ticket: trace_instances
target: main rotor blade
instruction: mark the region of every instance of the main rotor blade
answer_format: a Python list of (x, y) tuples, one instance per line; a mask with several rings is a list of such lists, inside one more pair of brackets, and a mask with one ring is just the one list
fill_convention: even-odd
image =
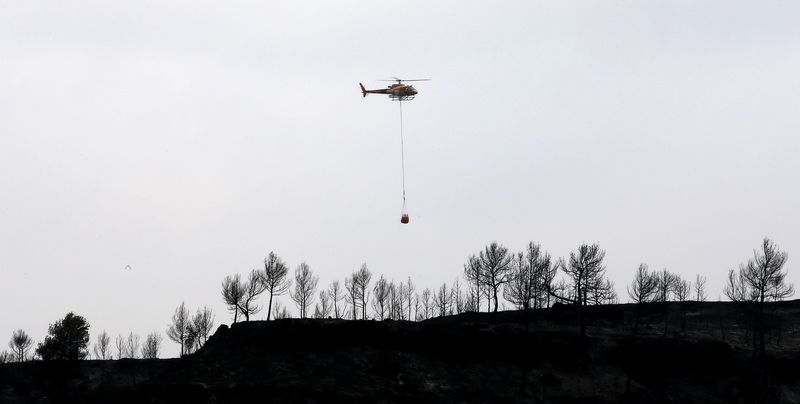
[(396, 79), (378, 79), (375, 81), (397, 81), (401, 82), (412, 81), (430, 81), (433, 79), (400, 79), (394, 78)]

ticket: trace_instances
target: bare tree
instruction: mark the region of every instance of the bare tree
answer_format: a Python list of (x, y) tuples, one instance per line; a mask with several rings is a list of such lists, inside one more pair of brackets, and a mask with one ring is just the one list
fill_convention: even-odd
[(674, 291), (675, 285), (677, 281), (677, 277), (671, 273), (665, 268), (660, 272), (656, 273), (658, 284), (656, 301), (665, 302), (670, 301), (670, 296)]
[(0, 354), (0, 364), (5, 363), (9, 363), (13, 361), (14, 361), (15, 356), (13, 353), (6, 351), (1, 351)]
[(754, 251), (754, 256), (745, 264), (740, 267), (740, 271), (745, 280), (747, 285), (754, 293), (752, 293), (757, 296), (757, 300), (762, 306), (765, 301), (780, 301), (794, 293), (794, 289), (792, 284), (786, 281), (787, 272), (782, 269), (787, 260), (788, 255), (777, 247), (769, 238), (765, 238), (762, 243), (761, 250)]
[(468, 302), (463, 293), (460, 281), (457, 277), (452, 284), (451, 291), (451, 312), (458, 314), (462, 313), (467, 311)]
[(355, 320), (357, 319), (358, 305), (358, 297), (359, 293), (356, 279), (357, 277), (355, 271), (351, 276), (345, 279), (345, 290), (347, 294), (346, 297), (352, 308), (352, 319)]
[(199, 336), (197, 331), (191, 323), (190, 325), (187, 334), (185, 345), (185, 354), (188, 355), (195, 353), (199, 348)]
[(140, 343), (140, 339), (139, 335), (130, 332), (126, 340), (125, 344), (125, 348), (128, 357), (133, 359), (137, 358), (139, 353)]
[[(644, 304), (653, 301), (657, 298), (659, 282), (658, 275), (654, 273), (649, 272), (647, 264), (641, 263), (635, 273), (633, 282), (628, 286), (627, 291), (630, 298), (635, 304), (635, 314), (634, 325), (631, 332), (631, 341), (635, 341), (638, 329), (641, 319), (641, 309)], [(630, 393), (631, 380), (632, 380), (630, 369), (627, 369), (626, 394)]]
[(640, 322), (641, 308), (643, 304), (654, 300), (657, 292), (658, 282), (657, 276), (649, 272), (647, 264), (641, 263), (635, 273), (634, 280), (627, 290), (630, 298), (636, 305), (636, 313), (632, 332), (632, 336), (635, 337)]
[(550, 307), (550, 295), (548, 292), (551, 288), (554, 279), (557, 273), (558, 266), (548, 253), (542, 250), (539, 244), (530, 241), (526, 248), (526, 259), (532, 271), (534, 289), (533, 294), (534, 303), (533, 308)]
[(143, 359), (157, 359), (159, 355), (162, 339), (162, 337), (158, 333), (154, 331), (147, 335), (147, 336), (141, 350), (141, 355)]
[(494, 312), (498, 312), (498, 292), (501, 286), (508, 281), (508, 274), (511, 268), (512, 257), (508, 253), (508, 249), (497, 242), (493, 242), (481, 251), (478, 256), (478, 263), (480, 270), (481, 280), (481, 284), (491, 290), (494, 303)]
[(629, 296), (634, 303), (641, 304), (653, 301), (656, 298), (657, 290), (659, 284), (657, 276), (654, 274), (649, 272), (647, 264), (641, 263), (635, 273), (634, 280), (627, 290)]
[(335, 318), (341, 318), (341, 314), (339, 303), (343, 298), (341, 289), (339, 281), (333, 281), (328, 289), (328, 295), (331, 301), (333, 312)]
[(559, 300), (575, 304), (577, 307), (578, 318), (582, 337), (586, 336), (586, 326), (583, 314), (583, 307), (589, 303), (590, 290), (603, 279), (605, 268), (603, 261), (606, 252), (600, 248), (598, 244), (581, 244), (577, 252), (571, 253), (568, 265), (560, 261), (557, 265), (562, 268), (571, 280), (572, 284), (571, 289), (573, 295), (558, 294), (553, 292), (552, 287), (549, 293)]
[(304, 261), (296, 269), (295, 274), (294, 291), (290, 292), (290, 296), (297, 306), (300, 312), (300, 318), (306, 318), (308, 309), (313, 302), (313, 297), (315, 293), (318, 282), (318, 277), (314, 276), (308, 265)]
[(427, 288), (422, 291), (420, 299), (421, 304), (422, 308), (422, 320), (424, 320), (432, 317), (433, 302), (432, 301), (432, 294), (430, 289)]
[(405, 283), (401, 282), (396, 284), (393, 280), (390, 284), (391, 297), (390, 318), (397, 320), (406, 320), (406, 315), (405, 304), (407, 291)]
[(273, 309), (274, 313), (273, 314), (274, 319), (277, 320), (291, 318), (291, 316), (288, 310), (285, 306), (281, 305), (280, 302), (276, 301), (274, 306)]
[(124, 359), (129, 357), (127, 351), (126, 340), (121, 334), (116, 337), (115, 341), (115, 345), (117, 352), (117, 359)]
[(418, 321), (421, 319), (420, 302), (420, 298), (418, 294), (414, 294), (413, 298), (414, 314), (413, 320)]
[(699, 302), (706, 301), (706, 294), (705, 289), (707, 278), (698, 274), (697, 273), (696, 280), (694, 285), (695, 295), (695, 300)]
[(547, 290), (551, 289), (551, 284), (555, 276), (557, 267), (553, 264), (549, 254), (543, 252), (539, 244), (531, 242), (526, 247), (526, 251), (518, 253), (513, 256), (512, 269), (509, 275), (509, 282), (504, 291), (504, 297), (519, 309), (529, 309), (549, 305)]
[(415, 287), (412, 282), (410, 277), (407, 278), (406, 286), (405, 295), (407, 302), (408, 314), (407, 318), (409, 321), (413, 321), (412, 312), (412, 303), (414, 299), (415, 293)]
[(182, 303), (175, 311), (172, 317), (172, 320), (167, 330), (167, 336), (172, 340), (180, 345), (180, 355), (183, 356), (186, 354), (186, 342), (189, 332), (190, 323), (189, 312), (184, 303)]
[(367, 266), (364, 262), (359, 270), (353, 275), (353, 281), (358, 292), (357, 296), (360, 302), (360, 306), (362, 310), (362, 319), (366, 320), (367, 314), (368, 290), (372, 275)]
[(9, 347), (13, 352), (16, 357), (16, 362), (22, 362), (26, 360), (28, 353), (33, 345), (33, 341), (29, 335), (22, 329), (18, 329), (12, 333), (12, 336), (8, 344)]
[(320, 319), (324, 318), (329, 317), (332, 309), (332, 305), (331, 300), (329, 296), (329, 292), (325, 290), (319, 292), (319, 303), (315, 305), (314, 318)]
[(732, 269), (729, 273), (728, 282), (724, 289), (724, 293), (733, 301), (744, 302), (753, 302), (757, 305), (754, 314), (754, 327), (753, 340), (754, 352), (756, 349), (762, 359), (765, 354), (765, 347), (764, 332), (766, 327), (764, 322), (765, 310), (765, 303), (769, 301), (780, 301), (794, 293), (794, 286), (786, 280), (787, 271), (782, 270), (789, 256), (780, 250), (776, 244), (768, 238), (764, 238), (760, 250), (754, 250), (753, 257), (746, 263), (741, 265), (737, 275)]
[(750, 295), (750, 291), (747, 285), (744, 277), (741, 271), (737, 272), (732, 269), (728, 273), (726, 283), (723, 288), (723, 293), (732, 301), (739, 302), (755, 301), (755, 296)]
[(477, 256), (473, 255), (472, 254), (464, 265), (464, 275), (467, 281), (474, 292), (470, 294), (474, 301), (473, 301), (472, 305), (477, 313), (480, 311), (480, 297), (482, 288), (481, 275), (481, 269), (480, 262)]
[(673, 288), (675, 299), (680, 302), (683, 302), (689, 300), (692, 289), (691, 284), (688, 280), (684, 279), (677, 275), (675, 275), (674, 288)]
[(245, 289), (239, 274), (232, 276), (226, 276), (222, 283), (222, 294), (223, 300), (229, 311), (233, 312), (234, 316), (234, 323), (236, 323), (238, 319), (238, 315), (242, 309), (244, 302)]
[(516, 306), (517, 309), (527, 310), (531, 308), (531, 301), (533, 300), (534, 288), (534, 281), (533, 272), (530, 266), (526, 260), (523, 251), (513, 255), (512, 263), (508, 278), (509, 280), (504, 290), (503, 297)]
[[(675, 289), (678, 282), (678, 277), (674, 274), (670, 273), (665, 267), (662, 271), (654, 273), (658, 281), (656, 300), (658, 302), (667, 303), (670, 299), (671, 295), (674, 295)], [(670, 305), (662, 304), (664, 322), (663, 335), (666, 336), (668, 331), (670, 309)]]
[(111, 341), (109, 336), (105, 330), (97, 335), (97, 340), (93, 348), (93, 351), (96, 359), (102, 360), (106, 360), (111, 359), (110, 344)]
[(198, 348), (203, 346), (206, 343), (214, 325), (214, 316), (211, 309), (205, 306), (202, 310), (199, 308), (193, 317), (190, 327), (193, 335), (194, 333), (195, 344)]
[(249, 321), (250, 316), (256, 314), (261, 310), (261, 306), (255, 303), (255, 301), (267, 288), (266, 284), (261, 280), (263, 279), (260, 273), (254, 269), (249, 273), (248, 280), (242, 284), (243, 295), (240, 307), (240, 312), (245, 318), (245, 322)]
[(264, 261), (265, 270), (262, 274), (262, 281), (266, 288), (269, 294), (269, 302), (267, 312), (267, 320), (269, 320), (272, 309), (273, 299), (285, 293), (289, 290), (291, 283), (287, 278), (288, 272), (288, 267), (274, 252), (270, 252)]
[(434, 292), (434, 303), (439, 317), (447, 315), (451, 307), (451, 302), (452, 292), (447, 288), (447, 284), (443, 283), (439, 288), (437, 292)]
[(372, 303), (374, 312), (379, 320), (384, 320), (386, 317), (390, 295), (390, 291), (389, 282), (381, 275), (373, 287), (373, 301)]

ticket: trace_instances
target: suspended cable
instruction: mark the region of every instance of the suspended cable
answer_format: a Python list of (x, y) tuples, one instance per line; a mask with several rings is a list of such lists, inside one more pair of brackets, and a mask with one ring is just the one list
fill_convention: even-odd
[(402, 186), (403, 200), (405, 203), (405, 180), (404, 157), (404, 147), (403, 128), (402, 105), (402, 101), (399, 101), (400, 107), (400, 130), (401, 152), (401, 160), (402, 182)]
[(406, 196), (405, 179), (404, 156), (404, 148), (403, 127), (402, 104), (402, 99), (398, 100), (400, 113), (400, 131), (401, 153), (401, 161), (402, 183), (402, 195), (403, 201), (401, 215), (401, 223), (406, 224), (410, 221), (406, 209)]

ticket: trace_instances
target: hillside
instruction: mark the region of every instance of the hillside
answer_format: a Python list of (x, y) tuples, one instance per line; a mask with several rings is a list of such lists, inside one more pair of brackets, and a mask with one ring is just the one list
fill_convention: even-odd
[[(771, 304), (768, 360), (756, 366), (752, 356), (746, 311), (731, 302), (645, 304), (637, 339), (630, 339), (635, 309), (632, 305), (591, 306), (583, 313), (588, 326), (585, 339), (579, 334), (575, 307), (561, 306), (532, 312), (468, 313), (431, 319), (423, 322), (288, 319), (268, 322), (257, 321), (220, 327), (203, 348), (193, 355), (179, 359), (155, 360), (87, 361), (72, 363), (35, 362), (0, 365), (0, 402), (164, 403), (168, 402), (221, 403), (264, 401), (291, 402), (426, 402), (657, 403), (800, 402), (800, 301)], [(630, 374), (629, 393), (625, 388)]]

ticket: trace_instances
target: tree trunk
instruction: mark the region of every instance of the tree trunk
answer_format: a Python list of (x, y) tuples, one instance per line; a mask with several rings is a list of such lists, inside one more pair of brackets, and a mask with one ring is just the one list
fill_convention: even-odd
[(494, 313), (497, 313), (498, 309), (498, 294), (497, 296), (498, 287), (493, 287), (493, 291), (494, 307)]
[(267, 317), (267, 321), (271, 320), (270, 319), (271, 313), (271, 308), (273, 297), (273, 292), (274, 291), (270, 290), (270, 296), (268, 306)]

